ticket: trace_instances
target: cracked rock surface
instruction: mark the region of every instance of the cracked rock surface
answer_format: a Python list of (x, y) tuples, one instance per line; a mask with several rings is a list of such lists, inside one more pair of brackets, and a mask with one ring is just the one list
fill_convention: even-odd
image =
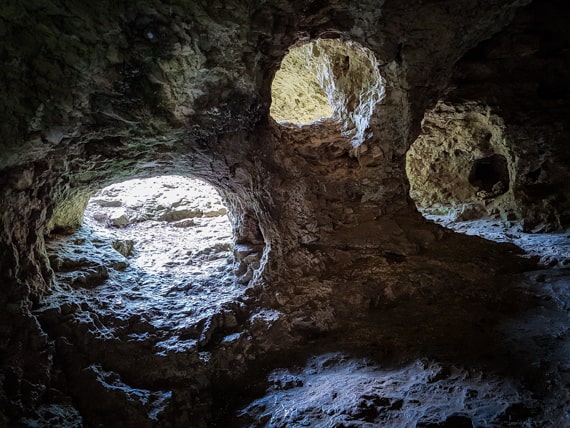
[(364, 427), (387, 426), (399, 427), (464, 426), (508, 426), (515, 425), (534, 412), (529, 396), (520, 394), (511, 382), (494, 378), (477, 371), (439, 364), (428, 360), (418, 360), (399, 368), (380, 367), (365, 359), (352, 358), (343, 354), (325, 354), (311, 358), (305, 367), (294, 370), (288, 369), (274, 370), (268, 378), (270, 387), (266, 395), (250, 404), (240, 412), (240, 417), (251, 422), (251, 426), (357, 426)]

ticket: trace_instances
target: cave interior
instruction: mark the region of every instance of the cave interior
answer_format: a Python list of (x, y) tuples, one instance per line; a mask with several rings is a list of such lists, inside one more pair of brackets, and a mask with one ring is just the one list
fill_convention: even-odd
[(5, 1), (0, 11), (0, 426), (59, 427), (570, 427), (570, 28), (570, 5), (562, 0), (356, 0), (161, 0), (78, 2), (67, 0)]

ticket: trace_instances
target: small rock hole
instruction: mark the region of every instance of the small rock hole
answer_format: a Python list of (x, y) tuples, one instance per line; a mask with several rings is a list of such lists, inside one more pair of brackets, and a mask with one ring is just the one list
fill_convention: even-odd
[(469, 183), (480, 190), (497, 195), (506, 193), (509, 188), (509, 176), (507, 160), (504, 156), (495, 154), (491, 156), (479, 159), (473, 163), (468, 179)]

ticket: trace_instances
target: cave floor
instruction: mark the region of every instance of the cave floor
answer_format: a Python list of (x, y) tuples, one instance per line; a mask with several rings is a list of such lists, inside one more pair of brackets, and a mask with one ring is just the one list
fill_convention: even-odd
[(122, 341), (143, 343), (166, 352), (171, 345), (178, 349), (195, 346), (204, 324), (218, 312), (223, 305), (237, 300), (244, 290), (234, 282), (231, 228), (218, 195), (209, 195), (205, 184), (175, 176), (152, 180), (151, 185), (142, 180), (133, 180), (113, 185), (96, 194), (87, 208), (81, 228), (69, 235), (54, 235), (48, 243), (51, 264), (56, 272), (57, 284), (55, 290), (44, 302), (43, 313), (55, 306), (78, 307), (92, 314), (96, 327), (92, 332), (102, 338), (114, 337)]
[(525, 251), (524, 257), (539, 259), (537, 269), (517, 274), (498, 275), (494, 284), (486, 284), (476, 290), (463, 290), (458, 293), (428, 294), (374, 307), (366, 317), (358, 318), (322, 338), (315, 339), (291, 362), (278, 361), (255, 393), (242, 403), (238, 415), (230, 424), (238, 426), (328, 426), (446, 427), (570, 427), (570, 334), (569, 323), (570, 301), (570, 232), (530, 234), (522, 233), (520, 225), (489, 219), (455, 222), (446, 217), (427, 217), (457, 232), (483, 237), (493, 241), (514, 243)]
[[(40, 323), (56, 345), (58, 358), (53, 365), (59, 388), (73, 398), (62, 404), (58, 397), (39, 410), (36, 417), (25, 420), (27, 425), (46, 423), (59, 426), (92, 426), (94, 421), (112, 426), (117, 419), (125, 426), (285, 426), (346, 427), (350, 426), (429, 427), (570, 427), (570, 268), (569, 233), (524, 235), (516, 225), (507, 226), (491, 219), (454, 223), (445, 218), (431, 219), (461, 232), (517, 244), (530, 255), (542, 257), (536, 270), (496, 278), (497, 284), (487, 284), (479, 290), (422, 295), (374, 306), (368, 314), (343, 321), (327, 334), (308, 336), (290, 351), (243, 350), (249, 334), (245, 328), (248, 311), (245, 287), (233, 282), (227, 232), (216, 234), (218, 217), (191, 219), (192, 229), (177, 227), (175, 222), (139, 222), (122, 229), (122, 238), (91, 221), (72, 235), (59, 236), (49, 243), (50, 260), (58, 278), (56, 288), (36, 310)], [(200, 229), (212, 239), (198, 251), (192, 250), (178, 232)], [(134, 255), (121, 255), (130, 240), (135, 242)], [(225, 373), (215, 380), (210, 373)], [(232, 378), (232, 364), (236, 364), (236, 375)], [(246, 362), (241, 355), (255, 355)], [(161, 243), (164, 247), (146, 248)]]
[(264, 391), (242, 407), (239, 420), (248, 426), (323, 426), (456, 427), (570, 427), (570, 335), (568, 315), (570, 310), (570, 269), (548, 269), (520, 274), (512, 289), (500, 296), (432, 296), (426, 301), (415, 299), (384, 307), (377, 307), (370, 316), (312, 343), (307, 352), (310, 356), (293, 364), (282, 364), (268, 375)]
[(521, 222), (510, 222), (506, 223), (500, 220), (489, 217), (466, 221), (454, 221), (453, 215), (443, 215), (423, 214), (426, 218), (447, 228), (463, 234), (478, 236), (490, 240), (498, 242), (510, 242), (520, 247), (529, 255), (534, 255), (540, 258), (539, 266), (566, 268), (570, 267), (570, 230), (561, 232), (541, 233), (523, 233)]

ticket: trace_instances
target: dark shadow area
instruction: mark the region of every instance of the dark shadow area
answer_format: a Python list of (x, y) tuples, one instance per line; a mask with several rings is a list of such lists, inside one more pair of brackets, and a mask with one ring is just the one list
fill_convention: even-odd
[[(516, 262), (512, 252), (519, 253), (512, 245), (493, 244), (477, 238), (457, 236), (439, 245), (436, 259), (401, 258), (388, 264), (401, 277), (422, 278), (418, 293), (389, 301), (381, 299), (362, 312), (340, 315), (335, 329), (319, 334), (307, 334), (302, 346), (264, 355), (249, 365), (249, 372), (237, 384), (228, 379), (221, 380), (214, 394), (221, 413), (216, 426), (317, 426), (321, 423), (353, 424), (359, 426), (458, 426), (452, 424), (463, 422), (478, 426), (486, 424), (509, 427), (522, 427), (534, 420), (563, 417), (562, 409), (554, 410), (553, 404), (564, 392), (568, 378), (564, 356), (568, 338), (567, 311), (570, 306), (569, 273), (567, 269), (536, 269), (531, 261)], [(359, 281), (365, 281), (365, 272), (379, 262), (378, 257), (367, 260), (362, 253)], [(454, 264), (465, 263), (455, 278), (452, 271), (430, 271), (443, 263), (448, 268)], [(350, 288), (351, 273), (345, 272), (344, 281), (338, 271), (333, 273), (339, 286)], [(496, 271), (478, 280), (472, 280), (484, 265)], [(488, 250), (486, 255), (477, 252), (484, 247)], [(552, 283), (559, 284), (554, 290), (549, 287)]]
[(324, 421), (365, 426), (464, 426), (457, 423), (488, 424), (509, 427), (524, 426), (537, 418), (563, 417), (563, 408), (552, 414), (551, 403), (564, 395), (566, 378), (565, 345), (559, 338), (567, 337), (566, 312), (570, 304), (568, 291), (558, 290), (559, 302), (552, 301), (552, 292), (545, 288), (537, 290), (536, 284), (556, 279), (560, 285), (569, 278), (569, 271), (547, 272), (533, 271), (515, 276), (498, 276), (493, 283), (458, 291), (456, 285), (429, 297), (401, 300), (391, 305), (379, 305), (356, 322), (351, 322), (320, 338), (315, 338), (301, 348), (259, 359), (250, 369), (248, 387), (241, 390), (237, 400), (220, 391), (215, 394), (223, 402), (226, 416), (219, 419), (217, 426), (316, 426)]
[(485, 158), (478, 159), (474, 162), (468, 177), (469, 182), (474, 186), (481, 190), (497, 195), (505, 193), (509, 190), (509, 174), (507, 161), (504, 156), (496, 154)]
[[(329, 273), (347, 300), (353, 293), (351, 287), (378, 292), (381, 296), (364, 309), (341, 313), (342, 304), (337, 302), (337, 325), (328, 332), (307, 331), (301, 346), (262, 356), (252, 363), (244, 380), (247, 387), (235, 385), (235, 394), (222, 391), (233, 382), (222, 381), (223, 388), (216, 390), (221, 416), (217, 426), (317, 426), (321, 424), (365, 426), (453, 426), (457, 423), (470, 423), (474, 426), (524, 427), (538, 420), (563, 420), (566, 412), (559, 402), (570, 402), (566, 386), (569, 380), (566, 357), (570, 337), (566, 322), (570, 305), (570, 274), (561, 257), (559, 266), (537, 266), (538, 257), (531, 257), (512, 244), (495, 243), (475, 237), (448, 233), (419, 256), (386, 257), (385, 262), (373, 252), (362, 251), (356, 264), (329, 266)], [(397, 285), (401, 292), (411, 281), (414, 292), (388, 299), (386, 286), (395, 278), (399, 278)]]

